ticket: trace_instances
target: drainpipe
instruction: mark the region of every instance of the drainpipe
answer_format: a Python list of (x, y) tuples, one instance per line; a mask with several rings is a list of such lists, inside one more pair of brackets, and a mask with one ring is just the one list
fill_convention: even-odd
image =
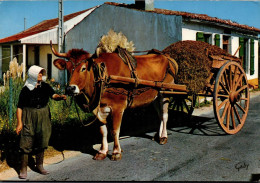
[(23, 81), (25, 81), (26, 65), (26, 44), (23, 44)]
[(10, 48), (10, 61), (14, 60), (13, 59), (13, 45), (11, 43)]

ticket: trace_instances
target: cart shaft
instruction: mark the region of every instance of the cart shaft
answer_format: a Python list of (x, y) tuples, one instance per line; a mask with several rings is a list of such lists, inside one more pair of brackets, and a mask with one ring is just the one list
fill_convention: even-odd
[(171, 89), (177, 91), (181, 91), (186, 92), (187, 90), (186, 85), (173, 84), (161, 82), (152, 81), (140, 79), (137, 79), (126, 77), (111, 75), (109, 77), (110, 82), (111, 81), (113, 81), (124, 82), (137, 84), (149, 86), (159, 88), (167, 89)]

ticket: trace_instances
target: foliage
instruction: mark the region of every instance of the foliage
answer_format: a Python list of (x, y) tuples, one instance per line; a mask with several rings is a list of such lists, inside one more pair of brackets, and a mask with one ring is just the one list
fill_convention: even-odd
[[(17, 122), (16, 115), (17, 106), (19, 98), (19, 95), (21, 90), (24, 85), (24, 81), (20, 78), (17, 78), (13, 80), (12, 85), (12, 97), (13, 95), (12, 101), (13, 101), (11, 105), (12, 107), (12, 122), (9, 122), (9, 117), (10, 95), (10, 87), (6, 84), (4, 91), (0, 93), (0, 134), (3, 129), (9, 130), (11, 132), (15, 130)], [(49, 101), (49, 105), (51, 112), (51, 117), (52, 123), (53, 125), (57, 124), (72, 123), (79, 123), (79, 119), (78, 114), (79, 112), (80, 119), (86, 121), (93, 114), (89, 113), (90, 114), (84, 113), (77, 105), (77, 110), (75, 106), (75, 104), (72, 98), (68, 97), (66, 102), (64, 101), (55, 101), (50, 99)], [(55, 92), (55, 93), (60, 94), (64, 93), (64, 88), (60, 87), (58, 83), (56, 82), (46, 81), (54, 88)]]
[[(20, 92), (23, 86), (24, 86), (24, 81), (21, 79), (23, 78), (17, 78), (13, 80), (12, 81), (12, 86), (6, 85), (3, 92), (0, 92), (0, 131), (5, 128), (11, 130), (9, 131), (13, 131), (17, 122), (16, 119), (16, 110)], [(10, 106), (12, 109), (12, 122), (9, 122), (9, 112)], [(10, 89), (12, 93), (12, 103), (10, 103)]]

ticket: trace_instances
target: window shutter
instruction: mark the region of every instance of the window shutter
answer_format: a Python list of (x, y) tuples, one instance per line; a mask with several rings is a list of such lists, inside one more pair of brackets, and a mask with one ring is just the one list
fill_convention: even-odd
[(196, 40), (199, 41), (203, 41), (204, 42), (205, 41), (203, 32), (197, 32), (196, 36)]
[(251, 39), (250, 46), (250, 75), (253, 75), (255, 70), (254, 69), (254, 41), (255, 40)]
[(219, 47), (220, 47), (220, 35), (219, 34), (215, 34), (215, 45)]
[(245, 60), (243, 57), (244, 57), (244, 51), (245, 47), (244, 42), (244, 38), (240, 37), (239, 38), (239, 44), (241, 47), (239, 50), (239, 57), (242, 58), (243, 58), (243, 69), (245, 70), (246, 69), (246, 65)]

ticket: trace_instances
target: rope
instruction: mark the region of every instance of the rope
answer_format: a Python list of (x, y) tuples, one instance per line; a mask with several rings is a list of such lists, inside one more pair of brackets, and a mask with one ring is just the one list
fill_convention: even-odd
[(83, 120), (81, 120), (79, 112), (77, 106), (76, 102), (74, 102), (76, 110), (79, 120), (82, 124), (85, 128), (86, 127), (92, 124), (96, 121), (97, 117), (97, 115), (94, 116), (96, 116), (94, 120), (93, 120), (87, 124), (85, 124), (84, 125)]

